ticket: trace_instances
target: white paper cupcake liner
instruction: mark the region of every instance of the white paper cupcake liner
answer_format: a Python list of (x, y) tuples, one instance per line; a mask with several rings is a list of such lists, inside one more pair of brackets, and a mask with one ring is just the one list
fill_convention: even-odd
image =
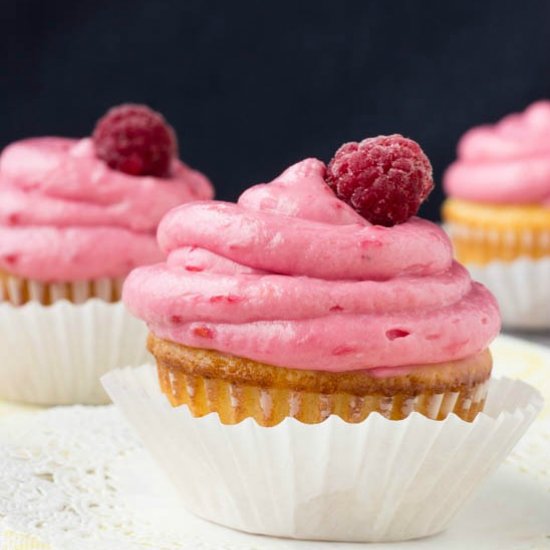
[[(508, 328), (528, 330), (539, 330), (550, 329), (550, 256), (538, 259), (526, 256), (510, 261), (495, 261), (482, 265), (464, 262), (474, 279), (483, 284), (495, 295), (501, 309), (503, 325)], [(496, 243), (502, 241), (512, 249), (520, 246), (528, 251), (535, 246), (545, 249), (550, 247), (550, 232), (539, 233), (535, 235), (529, 231), (519, 232), (511, 230), (503, 235), (497, 231), (488, 231), (481, 228), (470, 228), (462, 224), (450, 223), (443, 226), (451, 238), (464, 238), (480, 242)]]
[(290, 418), (273, 428), (263, 428), (250, 419), (235, 425), (222, 425), (214, 413), (199, 419), (192, 417), (187, 407), (172, 408), (160, 390), (153, 365), (114, 370), (101, 379), (109, 395), (141, 436), (145, 445), (163, 468), (179, 492), (186, 508), (202, 518), (243, 531), (276, 536), (332, 541), (389, 541), (423, 537), (442, 531), (479, 484), (507, 455), (529, 426), (542, 406), (541, 395), (525, 383), (504, 379), (493, 381), (485, 411), (470, 424), (453, 415), (442, 421), (434, 421), (415, 413), (401, 421), (391, 421), (375, 413), (359, 424), (347, 424), (334, 415), (321, 424), (307, 425)]
[(550, 329), (550, 258), (538, 259), (521, 258), (510, 262), (495, 261), (483, 266), (471, 264), (466, 264), (473, 278), (488, 287), (495, 296), (500, 306), (504, 327), (529, 330), (537, 330)]
[(546, 249), (550, 248), (550, 231), (537, 231), (536, 234), (529, 230), (525, 230), (521, 231), (510, 229), (504, 233), (498, 230), (489, 230), (482, 227), (471, 227), (463, 224), (450, 222), (444, 224), (443, 228), (451, 237), (459, 239), (461, 238), (476, 241), (479, 243), (487, 243), (496, 244), (503, 241), (506, 246), (513, 248), (520, 246), (527, 251), (533, 251), (537, 249)]
[(78, 281), (67, 283), (46, 283), (24, 279), (16, 276), (9, 276), (0, 290), (0, 302), (7, 301), (15, 305), (22, 305), (25, 299), (24, 290), (28, 291), (29, 299), (40, 303), (44, 302), (44, 298), (49, 295), (52, 302), (72, 298), (72, 302), (77, 304), (84, 303), (87, 299), (99, 298), (110, 303), (113, 296), (120, 296), (124, 278), (102, 278), (91, 281)]
[(99, 299), (91, 299), (82, 304), (75, 304), (62, 299), (47, 307), (33, 301), (21, 306), (14, 306), (8, 303), (0, 303), (0, 399), (43, 405), (82, 404), (102, 404), (110, 401), (101, 385), (100, 378), (105, 372), (123, 365), (139, 365), (151, 359), (145, 348), (147, 329), (144, 323), (132, 317), (121, 302), (109, 303)]

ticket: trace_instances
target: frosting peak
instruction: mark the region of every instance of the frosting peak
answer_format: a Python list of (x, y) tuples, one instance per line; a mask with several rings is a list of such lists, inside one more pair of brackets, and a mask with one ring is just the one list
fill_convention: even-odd
[(394, 227), (373, 226), (337, 198), (324, 181), (325, 165), (316, 159), (308, 159), (291, 167), (269, 184), (261, 184), (244, 192), (237, 204), (218, 202), (198, 202), (173, 209), (160, 223), (158, 237), (161, 248), (167, 255), (167, 262), (132, 271), (124, 287), (124, 300), (134, 314), (146, 320), (155, 335), (193, 347), (209, 348), (279, 366), (306, 369), (340, 371), (443, 362), (478, 354), (499, 331), (499, 316), (496, 303), (486, 289), (472, 282), (465, 269), (453, 261), (449, 240), (437, 225), (415, 218)]
[(259, 211), (270, 211), (298, 218), (338, 225), (352, 224), (369, 225), (367, 221), (352, 208), (336, 197), (325, 181), (326, 165), (318, 159), (311, 158), (300, 162), (290, 167), (269, 184), (261, 184), (250, 188), (244, 192), (238, 200), (238, 204), (246, 208)]
[(11, 144), (0, 155), (0, 268), (13, 274), (37, 280), (51, 281), (68, 281), (125, 276), (133, 267), (158, 261), (163, 257), (155, 241), (156, 227), (164, 214), (171, 208), (188, 201), (212, 197), (212, 188), (207, 178), (175, 159), (172, 178), (141, 177), (131, 176), (111, 169), (102, 161), (96, 157), (92, 141), (88, 138), (78, 140), (48, 137), (24, 140)]
[(458, 158), (448, 169), (444, 177), (445, 190), (450, 196), (472, 201), (499, 204), (550, 204), (550, 101), (539, 101), (528, 107), (524, 112), (508, 115), (495, 125), (485, 125), (474, 128), (465, 133), (458, 145)]

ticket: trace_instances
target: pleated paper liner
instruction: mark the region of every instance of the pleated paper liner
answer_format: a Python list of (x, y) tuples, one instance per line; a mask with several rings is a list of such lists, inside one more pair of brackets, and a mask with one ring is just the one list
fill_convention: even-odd
[(200, 417), (213, 412), (217, 413), (223, 424), (235, 424), (250, 416), (261, 426), (274, 426), (290, 416), (304, 423), (318, 423), (335, 414), (347, 422), (362, 422), (370, 414), (377, 412), (388, 418), (396, 420), (404, 418), (413, 412), (418, 412), (432, 419), (443, 419), (453, 412), (465, 420), (471, 421), (483, 408), (487, 392), (488, 382), (484, 381), (462, 390), (438, 393), (423, 393), (418, 395), (400, 394), (388, 396), (378, 394), (359, 396), (348, 393), (327, 394), (323, 393), (235, 384), (221, 379), (212, 379), (191, 375), (166, 368), (159, 364), (159, 380), (162, 391), (167, 395), (173, 406), (187, 405), (194, 416)]
[(510, 262), (522, 258), (541, 259), (550, 258), (550, 208), (535, 206), (484, 205), (454, 199), (450, 199), (444, 202), (443, 217), (446, 228), (452, 239), (458, 261), (467, 264), (484, 265), (494, 261)]
[(99, 379), (105, 372), (122, 365), (139, 365), (151, 359), (145, 348), (147, 329), (143, 323), (132, 317), (121, 302), (111, 303), (95, 298), (78, 305), (61, 299), (48, 307), (32, 300), (21, 307), (0, 302), (0, 398), (9, 400), (41, 405), (82, 404), (103, 404), (109, 401)]
[[(457, 257), (469, 270), (473, 279), (483, 284), (495, 295), (500, 307), (504, 327), (528, 330), (550, 330), (550, 231), (536, 234), (514, 231), (500, 233), (483, 229), (475, 229), (455, 224), (447, 224), (445, 228), (449, 234), (454, 245)], [(541, 257), (541, 251), (547, 249), (546, 255)]]
[(98, 298), (108, 302), (115, 302), (121, 300), (123, 278), (103, 278), (94, 280), (57, 283), (48, 283), (22, 278), (0, 271), (0, 303), (7, 302), (19, 306), (31, 301), (46, 305), (50, 305), (60, 300), (66, 300), (73, 303), (80, 304), (91, 298)]
[(542, 260), (550, 258), (550, 230), (537, 232), (521, 229), (515, 229), (499, 230), (480, 227), (473, 227), (448, 222), (445, 227), (451, 238), (458, 261), (467, 265), (472, 264), (482, 266), (497, 261), (508, 264), (520, 259)]
[(496, 261), (485, 265), (466, 264), (473, 278), (488, 287), (498, 300), (504, 326), (509, 328), (540, 331), (550, 329), (550, 257), (537, 260), (522, 258), (509, 262)]
[(247, 532), (294, 538), (342, 541), (389, 541), (423, 537), (442, 531), (487, 475), (501, 463), (532, 422), (542, 405), (540, 394), (524, 383), (505, 379), (492, 380), (485, 409), (473, 422), (465, 422), (453, 414), (439, 422), (413, 412), (405, 420), (394, 421), (375, 413), (359, 423), (348, 423), (333, 414), (320, 424), (308, 424), (289, 418), (271, 428), (260, 427), (251, 417), (233, 425), (223, 425), (215, 413), (196, 419), (185, 405), (174, 408), (160, 390), (155, 367), (146, 366), (113, 370), (103, 377), (104, 386), (115, 403), (140, 435), (145, 445), (163, 468), (178, 491), (186, 508), (202, 518)]
[(414, 411), (435, 419), (442, 419), (452, 412), (470, 422), (483, 407), (492, 366), (490, 351), (485, 350), (472, 357), (433, 365), (415, 366), (410, 372), (395, 376), (378, 377), (364, 371), (336, 372), (283, 368), (211, 350), (190, 347), (160, 338), (151, 333), (148, 339), (148, 347), (156, 360), (161, 388), (173, 406), (187, 405), (195, 416), (202, 416), (215, 411), (223, 424), (237, 423), (251, 416), (262, 426), (272, 426), (291, 416), (305, 423), (321, 423), (330, 415), (337, 415), (347, 422), (361, 422), (371, 413), (376, 412), (395, 420), (404, 418)]

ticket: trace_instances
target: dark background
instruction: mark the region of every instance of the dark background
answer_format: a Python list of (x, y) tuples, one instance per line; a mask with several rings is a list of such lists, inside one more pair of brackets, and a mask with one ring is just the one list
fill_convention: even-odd
[[(392, 0), (288, 1), (110, 0), (83, 1), (1, 0), (0, 5), (1, 28), (0, 147), (16, 139), (36, 135), (89, 135), (97, 118), (111, 105), (126, 101), (144, 102), (161, 111), (178, 131), (182, 159), (207, 173), (216, 185), (218, 198), (234, 200), (242, 190), (253, 183), (268, 181), (288, 165), (309, 155), (328, 160), (340, 143), (377, 134), (399, 132), (418, 140), (432, 160), (438, 183), (444, 167), (453, 159), (456, 140), (471, 125), (494, 120), (509, 112), (520, 110), (533, 100), (550, 96), (550, 3), (546, 0), (512, 1), (406, 1)], [(437, 189), (423, 213), (437, 219), (442, 190)]]

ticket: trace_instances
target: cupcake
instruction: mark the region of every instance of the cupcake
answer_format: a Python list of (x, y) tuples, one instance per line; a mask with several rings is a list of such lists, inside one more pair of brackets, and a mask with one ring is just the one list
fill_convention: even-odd
[(405, 540), (442, 531), (483, 479), (500, 463), (531, 423), (541, 406), (535, 391), (520, 382), (493, 380), (490, 385), (491, 357), (487, 347), (499, 330), (500, 318), (494, 297), (453, 260), (449, 239), (438, 226), (414, 216), (433, 187), (431, 165), (416, 143), (397, 135), (343, 145), (328, 166), (315, 158), (299, 162), (270, 183), (250, 188), (236, 203), (199, 202), (172, 210), (159, 225), (158, 239), (167, 261), (133, 271), (124, 284), (123, 297), (131, 311), (150, 326), (149, 346), (157, 364), (113, 370), (102, 378), (105, 388), (174, 485), (187, 509), (205, 519), (247, 532), (306, 539), (348, 541)]
[(335, 414), (347, 422), (361, 422), (375, 411), (397, 421), (416, 411), (430, 418), (443, 419), (451, 412), (471, 421), (483, 407), (492, 366), (488, 345), (499, 331), (499, 313), (494, 299), (484, 287), (472, 282), (467, 271), (453, 260), (451, 245), (440, 227), (413, 216), (433, 188), (431, 165), (417, 143), (397, 135), (343, 145), (328, 166), (316, 159), (307, 159), (291, 167), (272, 182), (250, 188), (235, 205), (221, 202), (198, 202), (173, 209), (159, 225), (158, 242), (167, 257), (166, 262), (133, 270), (124, 287), (124, 300), (130, 310), (150, 326), (149, 349), (156, 359), (161, 387), (173, 406), (187, 405), (195, 417), (217, 412), (222, 423), (231, 424), (252, 416), (261, 426), (273, 426), (290, 416), (306, 423), (318, 423)]
[(550, 275), (550, 101), (538, 101), (521, 113), (509, 115), (496, 124), (477, 127), (470, 130), (461, 138), (458, 147), (458, 159), (449, 167), (444, 176), (444, 185), (448, 198), (443, 205), (443, 218), (452, 238), (458, 260), (464, 263), (476, 278), (486, 284), (496, 296), (501, 307), (504, 324), (509, 327), (524, 329), (550, 329), (550, 288), (547, 283)]
[(98, 381), (99, 374), (119, 364), (138, 364), (146, 358), (129, 339), (142, 337), (142, 330), (125, 311), (120, 299), (123, 280), (134, 267), (160, 262), (163, 257), (155, 238), (158, 222), (168, 210), (182, 203), (212, 197), (212, 186), (206, 178), (177, 159), (176, 135), (161, 115), (144, 106), (128, 104), (113, 108), (97, 124), (92, 137), (77, 139), (50, 137), (28, 139), (8, 145), (0, 157), (0, 397), (42, 403), (95, 402), (106, 397)]
[(23, 140), (9, 145), (0, 157), (0, 299), (19, 306), (31, 300), (47, 305), (62, 298), (78, 303), (95, 296), (110, 302), (119, 300), (122, 279), (135, 267), (158, 262), (163, 258), (155, 239), (157, 224), (168, 210), (185, 202), (212, 197), (212, 188), (206, 177), (177, 160), (177, 143), (174, 131), (159, 114), (139, 105), (122, 105), (111, 110), (98, 122), (92, 138), (74, 139), (48, 137)]

